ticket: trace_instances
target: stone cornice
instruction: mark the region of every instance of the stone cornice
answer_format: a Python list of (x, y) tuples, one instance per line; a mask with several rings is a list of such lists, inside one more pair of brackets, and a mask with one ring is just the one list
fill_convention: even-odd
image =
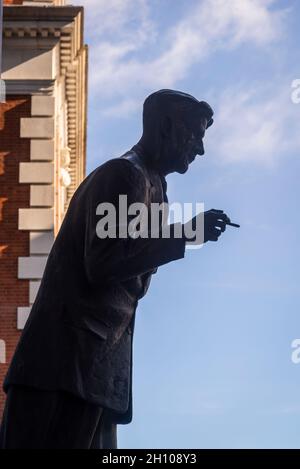
[(52, 23), (41, 25), (36, 24), (29, 27), (24, 25), (23, 21), (21, 24), (10, 22), (4, 25), (3, 32), (3, 36), (6, 38), (11, 38), (15, 37), (22, 38), (37, 38), (35, 37), (46, 38), (50, 37), (59, 38), (61, 35), (61, 28), (58, 24), (58, 27), (53, 27)]
[(4, 5), (3, 10), (3, 15), (4, 21), (21, 21), (19, 20), (30, 21), (30, 20), (41, 21), (45, 20), (48, 21), (72, 21), (80, 12), (83, 16), (84, 7), (68, 6), (24, 6), (8, 5)]
[[(64, 84), (67, 107), (67, 145), (70, 149), (71, 160), (70, 165), (71, 184), (67, 187), (67, 204), (85, 175), (86, 153), (87, 94), (87, 49), (83, 41), (83, 7), (65, 6), (4, 6), (4, 13), (3, 36), (11, 48), (14, 44), (22, 44), (22, 49), (36, 48), (36, 43), (31, 41), (38, 41), (38, 49), (47, 49), (56, 47), (58, 51), (58, 73), (56, 78)], [(21, 76), (19, 80), (6, 80), (8, 94), (26, 92), (30, 94), (52, 94), (55, 89), (55, 80), (22, 80)]]
[(32, 95), (30, 94), (39, 95), (52, 95), (54, 88), (54, 80), (6, 80), (5, 82), (7, 94), (11, 95), (14, 94), (27, 94)]

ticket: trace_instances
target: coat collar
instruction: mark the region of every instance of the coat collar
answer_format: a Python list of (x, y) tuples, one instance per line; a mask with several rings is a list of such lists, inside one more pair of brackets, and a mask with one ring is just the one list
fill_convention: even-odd
[(166, 194), (167, 188), (167, 182), (163, 174), (153, 168), (152, 168), (146, 164), (145, 153), (141, 145), (137, 144), (131, 148), (130, 152), (134, 152), (137, 156), (140, 164), (148, 174), (149, 180), (152, 187), (156, 185), (157, 183), (157, 178), (159, 178), (161, 182), (164, 194)]

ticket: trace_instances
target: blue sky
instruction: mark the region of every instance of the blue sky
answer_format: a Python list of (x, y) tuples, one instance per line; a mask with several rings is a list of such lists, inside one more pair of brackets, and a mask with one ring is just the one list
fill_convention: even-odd
[(300, 448), (300, 366), (291, 361), (291, 341), (300, 337), (299, 252), (299, 192), (300, 106), (291, 101), (291, 82), (300, 77), (300, 46), (299, 38), (300, 2), (296, 0), (104, 0), (78, 0), (71, 2), (86, 6), (86, 41), (90, 46), (88, 145), (88, 173), (109, 158), (119, 156), (131, 147), (140, 137), (142, 104), (147, 95), (160, 88), (174, 88), (190, 93), (209, 102), (215, 111), (215, 124), (208, 130), (205, 142), (206, 156), (196, 160), (185, 175), (171, 175), (167, 178), (169, 201), (205, 202), (205, 209), (216, 208), (225, 210), (232, 220), (241, 224), (240, 231), (229, 227), (218, 243), (207, 244), (200, 250), (187, 252), (185, 259), (163, 266), (153, 278), (148, 294), (140, 303), (137, 314), (134, 344), (134, 419), (130, 425), (119, 427), (119, 448)]

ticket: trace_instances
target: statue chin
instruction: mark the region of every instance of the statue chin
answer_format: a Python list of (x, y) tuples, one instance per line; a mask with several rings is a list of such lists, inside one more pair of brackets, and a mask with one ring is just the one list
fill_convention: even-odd
[(187, 172), (188, 171), (189, 165), (188, 163), (183, 163), (182, 165), (177, 167), (176, 172), (180, 174), (183, 174)]
[(183, 157), (177, 166), (177, 167), (176, 171), (180, 174), (182, 174), (186, 173), (189, 167), (189, 160), (187, 155)]

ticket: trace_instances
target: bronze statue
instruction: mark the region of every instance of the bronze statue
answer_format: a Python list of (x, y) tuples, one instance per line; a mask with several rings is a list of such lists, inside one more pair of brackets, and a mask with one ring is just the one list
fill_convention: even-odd
[[(74, 194), (62, 225), (49, 256), (39, 291), (3, 384), (7, 397), (1, 428), (0, 448), (116, 448), (116, 424), (126, 424), (132, 420), (132, 348), (135, 314), (139, 299), (146, 294), (152, 275), (159, 266), (184, 257), (187, 239), (182, 225), (182, 235), (178, 238), (171, 229), (169, 237), (143, 238), (117, 237), (101, 239), (95, 230), (99, 217), (97, 210), (98, 204), (108, 202), (117, 208), (120, 194), (125, 194), (129, 204), (140, 202), (148, 207), (153, 203), (167, 202), (165, 176), (172, 172), (185, 173), (196, 156), (204, 154), (203, 140), (206, 129), (213, 123), (211, 107), (188, 94), (172, 90), (161, 90), (149, 95), (144, 104), (142, 137), (130, 151), (101, 165), (86, 178)], [(204, 242), (218, 240), (230, 220), (222, 210), (210, 210), (204, 213)], [(188, 225), (195, 226), (197, 216)]]

